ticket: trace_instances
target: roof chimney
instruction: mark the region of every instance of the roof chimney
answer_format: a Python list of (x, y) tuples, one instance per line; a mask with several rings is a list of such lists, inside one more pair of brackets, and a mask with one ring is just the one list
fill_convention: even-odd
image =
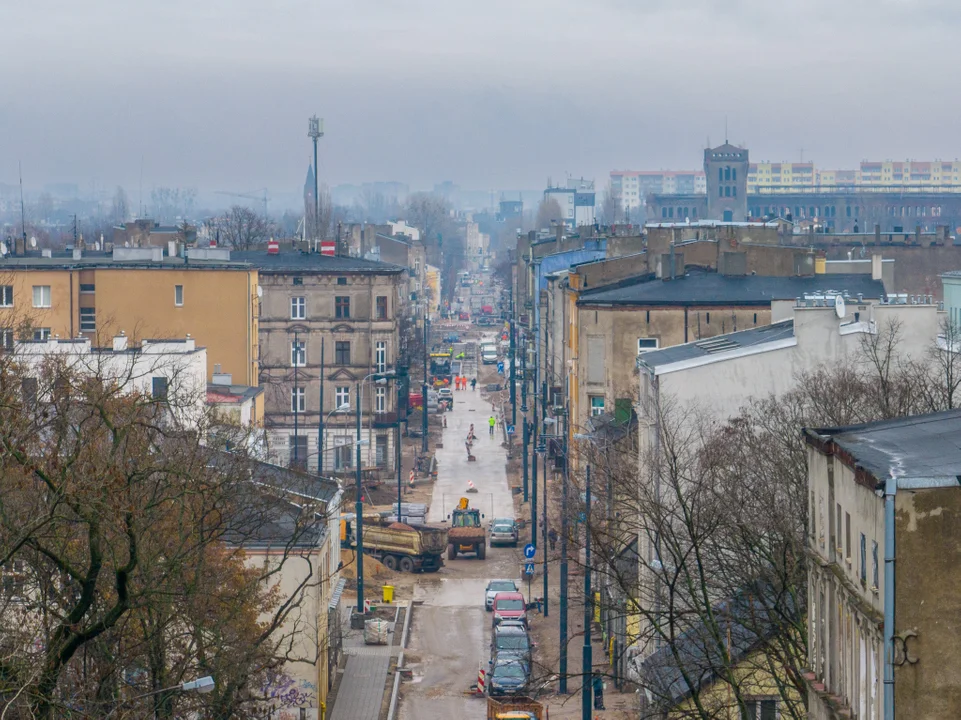
[(267, 244), (267, 254), (275, 255), (280, 253), (279, 242), (272, 238), (270, 238)]
[(872, 255), (872, 263), (871, 268), (872, 276), (872, 280), (882, 280), (882, 255), (877, 253)]
[(113, 352), (122, 352), (127, 350), (128, 346), (128, 339), (125, 334), (122, 329), (119, 334), (113, 338)]

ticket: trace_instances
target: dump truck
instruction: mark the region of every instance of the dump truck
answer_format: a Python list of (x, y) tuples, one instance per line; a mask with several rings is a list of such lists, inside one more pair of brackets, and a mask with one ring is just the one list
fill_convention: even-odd
[(487, 720), (548, 720), (548, 712), (544, 705), (528, 697), (519, 696), (497, 698), (489, 697), (487, 708)]
[(486, 556), (487, 535), (481, 521), (484, 516), (477, 509), (469, 507), (469, 502), (466, 497), (462, 497), (457, 506), (447, 518), (452, 522), (448, 535), (448, 560), (454, 560), (459, 553), (474, 553), (478, 559), (484, 560)]
[[(443, 566), (443, 552), (448, 543), (448, 528), (425, 525), (411, 525), (387, 521), (379, 515), (364, 515), (363, 520), (363, 549), (365, 555), (369, 555), (382, 562), (388, 569), (406, 572), (435, 572)], [(350, 514), (341, 517), (341, 548), (356, 549), (356, 515)]]

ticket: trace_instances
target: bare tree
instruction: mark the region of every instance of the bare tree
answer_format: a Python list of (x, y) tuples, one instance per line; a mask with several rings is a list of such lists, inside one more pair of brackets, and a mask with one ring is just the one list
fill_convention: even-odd
[(220, 235), (223, 243), (236, 250), (249, 250), (254, 246), (264, 242), (268, 239), (270, 230), (267, 220), (249, 208), (235, 204), (225, 214), (220, 225)]
[(535, 224), (536, 229), (542, 229), (549, 228), (553, 222), (557, 223), (562, 221), (564, 217), (560, 206), (555, 198), (544, 198), (538, 207)]
[(117, 186), (111, 204), (110, 219), (113, 223), (118, 224), (126, 222), (129, 216), (129, 202), (128, 197), (125, 191), (121, 186)]

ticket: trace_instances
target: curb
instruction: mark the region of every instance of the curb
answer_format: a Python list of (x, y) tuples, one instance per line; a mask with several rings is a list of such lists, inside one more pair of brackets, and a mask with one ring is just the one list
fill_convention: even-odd
[(410, 620), (413, 603), (408, 602), (405, 614), (404, 624), (401, 639), (401, 650), (398, 656), (395, 669), (393, 685), (387, 716), (387, 720), (393, 720), (396, 713), (398, 702), (400, 681), (401, 677), (400, 670), (403, 666), (404, 660), (404, 654), (409, 638)]

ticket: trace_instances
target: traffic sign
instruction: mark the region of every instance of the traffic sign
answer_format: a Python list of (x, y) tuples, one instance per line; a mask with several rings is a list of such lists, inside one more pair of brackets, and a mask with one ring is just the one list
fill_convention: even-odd
[(586, 513), (582, 511), (582, 512), (579, 513), (578, 518), (578, 522), (582, 523), (586, 522)]
[(504, 373), (504, 365), (503, 361), (499, 361), (497, 364), (497, 371), (500, 375)]
[(529, 543), (524, 546), (524, 554), (525, 558), (529, 559), (533, 559), (536, 553), (536, 548), (534, 544)]
[(515, 432), (515, 426), (513, 425), (507, 425), (507, 434), (512, 436)]
[(528, 576), (533, 576), (535, 572), (534, 565), (533, 561), (525, 564), (524, 569), (524, 574)]

